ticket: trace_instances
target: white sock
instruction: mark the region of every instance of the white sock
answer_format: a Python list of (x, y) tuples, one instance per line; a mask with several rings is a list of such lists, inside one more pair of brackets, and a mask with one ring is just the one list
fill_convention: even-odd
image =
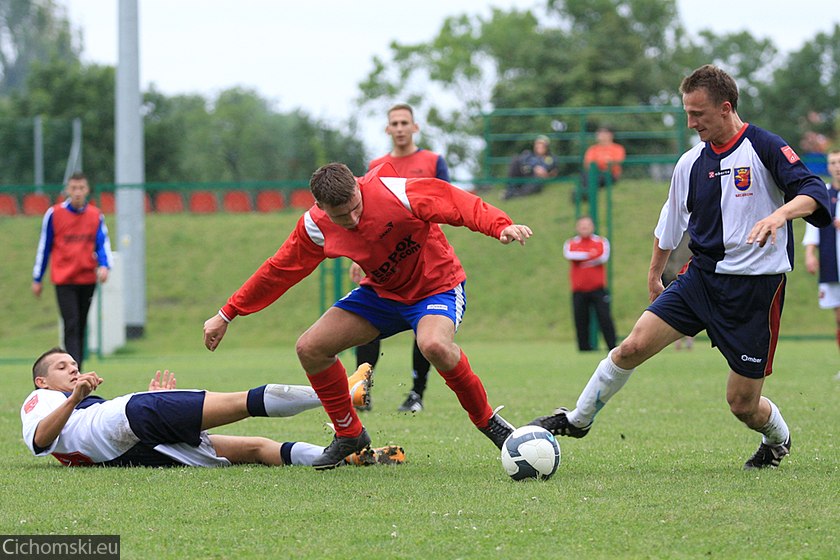
[(322, 454), (325, 448), (304, 442), (295, 442), (292, 446), (290, 451), (291, 465), (311, 466), (314, 460)]
[(756, 430), (763, 434), (762, 440), (764, 444), (771, 445), (779, 445), (787, 441), (790, 434), (789, 429), (779, 410), (775, 404), (765, 397), (761, 397), (770, 404), (771, 412), (768, 422), (763, 427)]
[(271, 417), (283, 417), (292, 416), (309, 409), (318, 408), (322, 406), (320, 401), (312, 387), (308, 386), (277, 384), (267, 384), (263, 397), (263, 401), (267, 415)]
[(580, 395), (576, 404), (577, 408), (567, 414), (569, 422), (578, 427), (584, 427), (592, 423), (596, 415), (609, 399), (623, 387), (634, 369), (625, 370), (615, 365), (611, 358), (612, 351), (598, 365), (588, 383)]

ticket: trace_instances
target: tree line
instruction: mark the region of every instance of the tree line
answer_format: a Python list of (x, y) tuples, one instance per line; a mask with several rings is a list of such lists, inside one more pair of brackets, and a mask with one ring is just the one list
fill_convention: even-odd
[[(749, 32), (719, 33), (709, 29), (692, 36), (680, 21), (675, 0), (546, 0), (533, 10), (495, 9), (487, 16), (465, 14), (445, 19), (435, 37), (424, 44), (393, 43), (388, 56), (373, 58), (374, 68), (359, 84), (359, 112), (381, 116), (394, 101), (414, 104), (424, 124), (420, 143), (444, 153), (451, 165), (481, 176), (483, 115), (494, 108), (680, 105), (677, 89), (682, 76), (704, 63), (717, 63), (735, 76), (741, 89), (739, 111), (745, 119), (780, 134), (801, 151), (814, 149), (808, 139), (840, 140), (840, 23), (829, 31), (817, 33), (794, 52), (781, 53), (770, 38), (754, 37)], [(53, 0), (5, 0), (0, 3), (0, 184), (30, 184), (33, 180), (32, 118), (43, 116), (47, 183), (61, 182), (70, 143), (70, 120), (79, 117), (83, 124), (84, 165), (98, 183), (114, 182), (114, 68), (80, 61), (82, 38), (71, 26), (62, 7)], [(354, 117), (341, 124), (319, 122), (301, 110), (279, 112), (253, 89), (231, 88), (210, 99), (200, 95), (166, 95), (152, 88), (143, 93), (147, 182), (228, 182), (307, 179), (313, 169), (330, 160), (345, 161), (357, 174), (365, 170), (365, 149)], [(537, 130), (546, 123), (510, 122), (510, 131)], [(668, 126), (654, 121), (645, 126)]]

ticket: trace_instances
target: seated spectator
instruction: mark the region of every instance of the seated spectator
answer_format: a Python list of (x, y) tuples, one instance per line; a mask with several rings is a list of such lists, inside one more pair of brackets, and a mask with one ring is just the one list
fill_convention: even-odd
[(518, 179), (532, 177), (538, 180), (531, 182), (523, 182), (517, 181), (509, 183), (501, 198), (506, 199), (534, 194), (541, 192), (546, 179), (557, 176), (559, 171), (554, 157), (550, 152), (550, 141), (547, 136), (541, 135), (534, 140), (533, 150), (526, 150), (512, 160), (508, 174), (509, 178)]
[(625, 159), (626, 155), (624, 147), (614, 141), (614, 132), (606, 126), (600, 126), (596, 132), (596, 143), (590, 146), (585, 153), (583, 163), (583, 184), (587, 185), (590, 167), (594, 162), (599, 172), (599, 187), (605, 187), (607, 174), (609, 172), (613, 183), (618, 181), (622, 172), (622, 163)]

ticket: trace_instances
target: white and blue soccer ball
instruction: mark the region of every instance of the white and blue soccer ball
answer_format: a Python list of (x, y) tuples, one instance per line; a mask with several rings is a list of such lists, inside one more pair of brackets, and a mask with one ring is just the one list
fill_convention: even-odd
[(547, 480), (555, 473), (559, 465), (561, 456), (560, 448), (555, 436), (543, 428), (536, 426), (523, 426), (513, 431), (503, 444), (501, 451), (501, 461), (506, 472), (513, 480), (536, 479)]

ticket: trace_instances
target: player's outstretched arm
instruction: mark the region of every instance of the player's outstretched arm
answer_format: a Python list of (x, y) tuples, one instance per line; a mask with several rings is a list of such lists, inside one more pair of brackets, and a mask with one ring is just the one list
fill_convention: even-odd
[(229, 323), (225, 321), (218, 313), (204, 322), (204, 343), (206, 348), (211, 351), (215, 351), (225, 334)]
[(508, 244), (514, 241), (518, 241), (520, 245), (524, 245), (527, 239), (533, 235), (532, 229), (525, 225), (512, 224), (504, 228), (501, 233), (499, 239), (502, 244)]

